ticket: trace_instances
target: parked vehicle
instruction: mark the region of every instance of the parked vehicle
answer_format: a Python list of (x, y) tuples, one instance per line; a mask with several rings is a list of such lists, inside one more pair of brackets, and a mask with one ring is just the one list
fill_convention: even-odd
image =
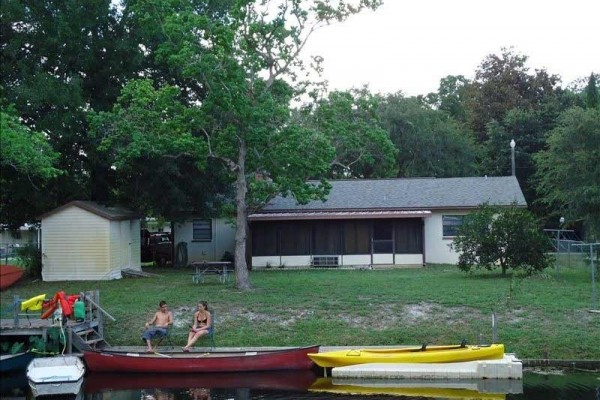
[(162, 268), (168, 264), (173, 265), (173, 243), (170, 234), (162, 232), (150, 232), (144, 228), (141, 232), (141, 262), (153, 262)]

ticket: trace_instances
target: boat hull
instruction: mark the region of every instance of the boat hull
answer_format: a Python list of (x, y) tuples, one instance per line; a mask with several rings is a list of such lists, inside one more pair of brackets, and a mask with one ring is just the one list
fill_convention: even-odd
[(10, 265), (0, 265), (0, 290), (3, 290), (11, 286), (21, 279), (23, 275), (23, 269), (16, 266)]
[(147, 373), (186, 373), (209, 372), (235, 372), (281, 370), (304, 370), (312, 368), (314, 364), (306, 354), (318, 351), (319, 346), (304, 347), (276, 350), (237, 352), (183, 353), (178, 352), (160, 353), (124, 353), (105, 351), (85, 351), (83, 356), (89, 371), (96, 372), (124, 372)]
[(85, 366), (79, 357), (75, 356), (55, 356), (57, 357), (36, 358), (31, 361), (27, 368), (26, 373), (31, 390), (34, 397), (43, 396), (68, 395), (76, 395), (80, 392), (85, 372)]
[(425, 349), (417, 348), (382, 349), (356, 349), (336, 351), (320, 353), (312, 353), (307, 355), (317, 364), (322, 367), (339, 367), (359, 364), (374, 363), (444, 363), (463, 362), (481, 360), (501, 359), (504, 355), (504, 347), (501, 343), (487, 346), (432, 346)]
[(13, 371), (24, 371), (34, 357), (32, 352), (23, 352), (21, 353), (1, 355), (0, 358), (0, 372), (5, 373)]

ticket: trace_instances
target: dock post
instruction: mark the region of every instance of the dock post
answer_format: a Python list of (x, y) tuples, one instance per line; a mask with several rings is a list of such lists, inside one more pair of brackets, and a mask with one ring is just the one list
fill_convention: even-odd
[(497, 329), (496, 316), (495, 311), (492, 311), (492, 344), (498, 343), (497, 342)]
[(14, 294), (13, 299), (13, 319), (14, 325), (17, 329), (19, 326), (19, 314), (21, 302), (19, 296)]

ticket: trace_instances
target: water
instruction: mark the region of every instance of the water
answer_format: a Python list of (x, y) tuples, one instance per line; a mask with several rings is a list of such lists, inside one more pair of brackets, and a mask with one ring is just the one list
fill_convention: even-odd
[[(557, 371), (549, 374), (526, 372), (523, 381), (507, 380), (481, 380), (450, 382), (446, 381), (393, 381), (377, 380), (361, 381), (319, 377), (311, 371), (293, 371), (295, 372), (178, 375), (160, 374), (90, 374), (86, 377), (83, 389), (77, 399), (82, 400), (262, 400), (294, 399), (359, 400), (382, 398), (394, 398), (410, 400), (436, 399), (473, 400), (600, 400), (600, 373), (584, 372), (561, 373)], [(33, 399), (27, 387), (27, 380), (23, 374), (3, 376), (0, 391), (0, 398), (5, 399)]]

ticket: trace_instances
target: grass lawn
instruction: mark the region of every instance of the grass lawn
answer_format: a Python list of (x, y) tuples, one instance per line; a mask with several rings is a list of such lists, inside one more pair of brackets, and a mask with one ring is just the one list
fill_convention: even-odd
[(60, 289), (71, 295), (81, 291), (100, 290), (101, 306), (118, 320), (106, 325), (106, 339), (112, 345), (141, 345), (140, 336), (144, 324), (156, 310), (159, 300), (166, 300), (175, 316), (174, 343), (183, 345), (187, 336), (187, 323), (191, 323), (197, 301), (205, 299), (216, 316), (216, 346), (275, 346), (316, 344), (337, 345), (451, 344), (466, 339), (469, 343), (478, 344), (481, 336), (486, 344), (492, 341), (492, 312), (496, 312), (498, 341), (505, 344), (507, 351), (516, 353), (520, 358), (600, 359), (600, 314), (590, 313), (592, 289), (590, 268), (573, 267), (561, 269), (558, 275), (554, 269), (533, 277), (505, 276), (490, 272), (465, 275), (454, 266), (439, 265), (415, 269), (365, 270), (301, 270), (277, 269), (249, 272), (253, 290), (246, 292), (236, 291), (233, 282), (223, 285), (214, 277), (208, 277), (204, 284), (193, 284), (189, 270), (145, 268), (148, 272), (160, 273), (161, 277), (131, 278), (111, 281), (49, 282), (25, 280), (2, 293), (3, 310), (16, 294), (26, 299), (45, 292), (49, 298)]

